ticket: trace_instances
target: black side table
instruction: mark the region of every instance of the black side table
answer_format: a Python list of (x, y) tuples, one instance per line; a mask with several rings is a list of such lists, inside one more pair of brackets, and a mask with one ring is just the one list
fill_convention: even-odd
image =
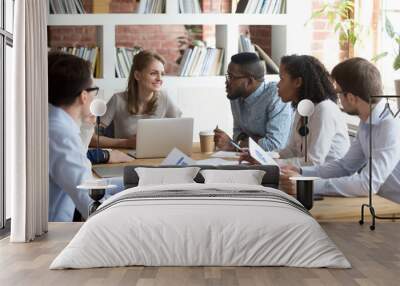
[(89, 195), (94, 201), (90, 204), (88, 212), (88, 216), (89, 216), (97, 210), (97, 209), (101, 204), (100, 200), (104, 197), (105, 193), (105, 188), (101, 188), (103, 189), (89, 189)]
[[(107, 188), (108, 189), (109, 189), (117, 187), (116, 185), (107, 185), (102, 182), (94, 184), (93, 183), (91, 184), (92, 181), (90, 181), (85, 184), (85, 183), (76, 187), (79, 189), (83, 189), (88, 190), (88, 193), (91, 199), (94, 201), (90, 204), (88, 212), (88, 216), (89, 216), (94, 213), (101, 204), (100, 200), (104, 197)], [(102, 183), (104, 184), (99, 184)]]
[(299, 176), (297, 177), (290, 177), (289, 179), (293, 181), (296, 181), (296, 197), (299, 202), (308, 210), (311, 210), (313, 206), (314, 196), (313, 191), (313, 187), (314, 181), (320, 179), (317, 177), (305, 177)]

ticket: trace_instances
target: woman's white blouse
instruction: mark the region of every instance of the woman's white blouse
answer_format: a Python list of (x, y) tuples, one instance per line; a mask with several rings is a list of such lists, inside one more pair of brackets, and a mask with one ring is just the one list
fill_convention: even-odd
[(293, 164), (298, 166), (311, 165), (321, 165), (326, 162), (341, 158), (345, 155), (349, 148), (350, 144), (347, 127), (344, 115), (340, 110), (337, 104), (330, 100), (325, 100), (314, 106), (315, 110), (308, 120), (308, 124), (309, 132), (307, 138), (308, 159), (307, 164), (304, 159), (305, 149), (305, 144), (304, 137), (300, 135), (298, 131), (301, 125), (301, 116), (296, 112), (295, 118), (292, 125), (291, 132), (287, 146), (279, 152), (281, 158), (280, 163), (285, 164)]

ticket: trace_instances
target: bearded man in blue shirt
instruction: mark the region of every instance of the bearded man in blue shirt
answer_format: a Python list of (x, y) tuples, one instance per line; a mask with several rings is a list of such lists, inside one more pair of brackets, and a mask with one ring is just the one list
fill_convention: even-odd
[[(283, 149), (286, 145), (291, 128), (293, 111), (290, 104), (282, 102), (277, 92), (277, 84), (274, 82), (268, 82), (265, 78), (265, 66), (255, 53), (240, 53), (231, 57), (226, 76), (226, 87), (227, 97), (230, 101), (233, 118), (233, 140), (243, 147), (247, 147), (249, 137), (256, 141), (264, 150), (269, 151)], [(232, 139), (223, 131), (218, 128), (214, 130), (215, 134), (214, 139), (216, 146), (222, 150), (231, 151), (236, 149), (230, 143)]]

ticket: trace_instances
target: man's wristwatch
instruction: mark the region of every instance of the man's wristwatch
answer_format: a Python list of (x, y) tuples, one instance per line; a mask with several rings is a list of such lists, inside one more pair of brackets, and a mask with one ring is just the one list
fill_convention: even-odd
[(105, 163), (109, 162), (110, 156), (110, 152), (107, 150), (103, 150), (104, 162), (107, 162)]

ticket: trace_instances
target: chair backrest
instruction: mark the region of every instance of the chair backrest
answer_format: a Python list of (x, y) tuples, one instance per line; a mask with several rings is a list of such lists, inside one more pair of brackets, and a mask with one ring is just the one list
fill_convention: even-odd
[[(278, 188), (279, 182), (279, 167), (271, 165), (253, 165), (249, 166), (243, 165), (228, 165), (218, 166), (192, 165), (201, 168), (201, 170), (209, 169), (226, 170), (262, 170), (266, 172), (262, 180), (262, 185), (267, 187)], [(139, 179), (138, 175), (135, 170), (137, 167), (158, 168), (175, 168), (188, 167), (186, 166), (147, 166), (139, 165), (137, 166), (126, 166), (124, 169), (124, 177), (123, 175), (125, 189), (135, 187), (138, 185)], [(199, 172), (194, 180), (198, 183), (204, 183), (204, 178)]]

